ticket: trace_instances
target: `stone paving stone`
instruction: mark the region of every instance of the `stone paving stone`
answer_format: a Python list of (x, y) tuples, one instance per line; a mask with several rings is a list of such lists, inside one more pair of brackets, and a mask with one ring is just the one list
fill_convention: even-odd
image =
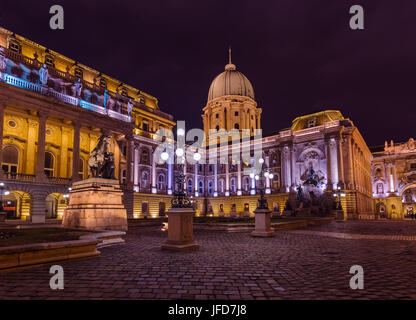
[[(125, 245), (99, 249), (102, 253), (100, 258), (73, 262), (63, 263), (65, 275), (65, 290), (53, 290), (49, 289), (49, 267), (0, 274), (0, 299), (234, 299), (416, 299), (416, 278), (414, 272), (416, 261), (416, 232), (416, 221), (346, 221), (317, 226), (302, 230), (278, 232), (274, 238), (264, 239), (252, 238), (249, 233), (230, 233), (200, 230), (195, 232), (195, 240), (202, 245), (200, 251), (177, 253), (160, 250), (168, 235), (153, 227), (131, 228), (127, 233)], [(350, 267), (356, 264), (364, 267), (364, 290), (353, 290), (349, 289)], [(328, 237), (327, 233), (336, 233), (338, 237)]]

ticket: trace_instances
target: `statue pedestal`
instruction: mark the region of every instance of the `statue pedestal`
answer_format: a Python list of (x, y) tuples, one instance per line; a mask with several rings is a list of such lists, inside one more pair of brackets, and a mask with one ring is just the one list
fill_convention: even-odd
[(167, 211), (168, 217), (168, 240), (160, 247), (164, 250), (180, 251), (197, 250), (200, 248), (199, 244), (195, 243), (193, 237), (193, 218), (195, 211), (191, 208), (173, 208)]
[(122, 201), (123, 193), (117, 180), (97, 178), (91, 178), (85, 180), (74, 182), (70, 192), (69, 205), (64, 211), (62, 227), (71, 228), (82, 228), (92, 230), (108, 230), (127, 231), (127, 215)]
[(258, 208), (254, 211), (255, 215), (255, 229), (251, 234), (252, 236), (257, 237), (272, 237), (276, 236), (274, 231), (271, 227), (271, 211), (268, 209), (260, 209)]

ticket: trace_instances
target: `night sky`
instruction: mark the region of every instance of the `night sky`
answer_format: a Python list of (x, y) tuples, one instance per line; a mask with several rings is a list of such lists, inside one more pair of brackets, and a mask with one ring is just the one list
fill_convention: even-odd
[[(162, 1), (158, 0), (78, 1), (38, 1), (0, 0), (0, 25), (19, 34), (157, 97), (162, 110), (171, 114), (178, 120), (186, 120), (188, 129), (202, 126), (201, 112), (206, 103), (209, 86), (214, 77), (223, 71), (228, 59), (228, 45), (232, 46), (233, 61), (252, 83), (259, 106), (263, 108), (262, 127), (267, 135), (290, 126), (295, 117), (320, 110), (335, 108), (354, 121), (369, 145), (383, 145), (385, 140), (407, 141), (411, 135), (416, 138), (415, 78), (416, 68), (416, 0), (347, 1), (343, 0), (275, 0), (271, 1), (221, 0), (180, 0)], [(349, 7), (355, 4), (363, 5), (365, 12), (365, 30), (354, 31), (349, 28)], [(51, 30), (49, 26), (49, 7), (54, 4), (61, 4), (65, 11), (65, 30)]]

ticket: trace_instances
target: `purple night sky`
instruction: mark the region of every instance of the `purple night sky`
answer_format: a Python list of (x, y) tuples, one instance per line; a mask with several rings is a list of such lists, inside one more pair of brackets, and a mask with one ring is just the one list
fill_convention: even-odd
[[(233, 61), (253, 84), (258, 104), (263, 108), (262, 125), (266, 135), (288, 127), (295, 117), (323, 109), (338, 109), (356, 124), (369, 145), (383, 145), (385, 140), (405, 141), (411, 136), (415, 137), (416, 112), (415, 103), (416, 43), (416, 2), (412, 0), (349, 1), (345, 0), (275, 0), (271, 1), (221, 0), (189, 0), (153, 1), (131, 0), (37, 1), (1, 0), (0, 5), (0, 25), (6, 28), (157, 97), (162, 110), (172, 114), (176, 120), (187, 120), (187, 128), (202, 127), (201, 109), (205, 106), (210, 83), (216, 75), (223, 71), (228, 58), (228, 46), (232, 45)], [(355, 4), (363, 5), (365, 12), (365, 30), (352, 31), (349, 27), (349, 7)], [(65, 30), (51, 30), (49, 26), (49, 7), (54, 4), (63, 5), (65, 12)]]

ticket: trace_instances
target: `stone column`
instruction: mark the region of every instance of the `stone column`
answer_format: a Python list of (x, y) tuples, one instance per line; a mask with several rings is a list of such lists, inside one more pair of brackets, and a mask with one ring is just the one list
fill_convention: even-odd
[(291, 173), (290, 166), (291, 168), (290, 161), (290, 150), (288, 146), (286, 146), (283, 148), (284, 168), (285, 186), (286, 192), (289, 192), (292, 184), (291, 177)]
[(354, 189), (354, 178), (353, 174), (354, 174), (353, 154), (352, 139), (351, 135), (348, 135), (347, 139), (348, 157), (348, 168), (347, 175), (348, 179), (347, 184), (348, 184), (347, 188), (350, 189)]
[(126, 157), (127, 161), (126, 176), (126, 182), (129, 189), (132, 189), (134, 182), (134, 151), (134, 144), (133, 137), (131, 136), (127, 136), (126, 139)]
[(227, 163), (225, 165), (226, 170), (225, 187), (225, 196), (229, 196), (230, 195), (229, 190), (229, 164), (227, 160)]
[(330, 156), (330, 160), (331, 178), (333, 186), (333, 189), (337, 189), (339, 180), (338, 171), (338, 161), (337, 148), (337, 144), (334, 138), (331, 138), (330, 143), (329, 141)]
[(0, 100), (0, 178), (2, 178), (4, 173), (1, 167), (1, 165), (3, 161), (2, 155), (3, 145), (3, 136), (4, 118), (4, 110), (6, 106), (6, 100), (2, 100), (4, 99)]
[(139, 185), (139, 149), (140, 148), (136, 147), (134, 149), (134, 185), (137, 186)]
[(154, 150), (152, 149), (152, 182), (152, 188), (151, 192), (154, 194), (157, 193), (156, 182), (156, 162), (154, 156)]
[[(270, 194), (271, 193), (270, 184), (270, 180), (267, 176), (266, 181), (266, 191), (265, 189), (266, 194)], [(265, 156), (265, 163), (268, 170), (270, 167), (270, 158), (267, 154), (267, 156)]]
[(342, 141), (342, 137), (341, 137), (337, 139), (337, 151), (338, 159), (337, 157), (338, 163), (338, 170), (339, 184), (340, 184), (342, 189), (344, 189), (344, 187), (343, 185), (345, 180), (344, 177), (343, 155), (343, 151), (342, 146), (343, 142)]
[(214, 195), (215, 197), (218, 196), (218, 167), (217, 169), (218, 164), (216, 162), (214, 165)]
[(242, 185), (241, 168), (241, 161), (240, 159), (237, 165), (238, 170), (237, 181), (237, 195), (242, 195)]
[(36, 180), (41, 181), (45, 181), (48, 179), (47, 178), (44, 171), (45, 155), (45, 134), (46, 128), (47, 114), (42, 113), (38, 113), (39, 119), (38, 136), (37, 155), (36, 176)]
[(397, 177), (397, 170), (395, 165), (393, 165), (393, 187), (395, 192), (397, 192), (398, 188)]
[[(61, 128), (61, 151), (60, 172), (60, 177), (68, 178), (69, 176), (68, 172), (69, 168), (68, 163), (68, 153), (69, 135), (71, 130), (67, 127), (63, 126)], [(87, 166), (87, 163), (84, 165)]]
[(168, 163), (168, 194), (171, 195), (172, 193), (172, 188), (173, 172), (173, 163)]
[(30, 212), (31, 222), (34, 223), (45, 223), (46, 213), (46, 200), (47, 194), (48, 193), (43, 190), (34, 190), (31, 194), (31, 203)]
[(72, 179), (71, 177), (72, 182), (74, 182), (80, 180), (79, 175), (79, 171), (80, 151), (80, 127), (81, 127), (80, 123), (76, 122), (74, 125), (73, 147), (72, 168)]
[(194, 168), (194, 180), (195, 192), (195, 196), (198, 196), (198, 163), (195, 163)]

